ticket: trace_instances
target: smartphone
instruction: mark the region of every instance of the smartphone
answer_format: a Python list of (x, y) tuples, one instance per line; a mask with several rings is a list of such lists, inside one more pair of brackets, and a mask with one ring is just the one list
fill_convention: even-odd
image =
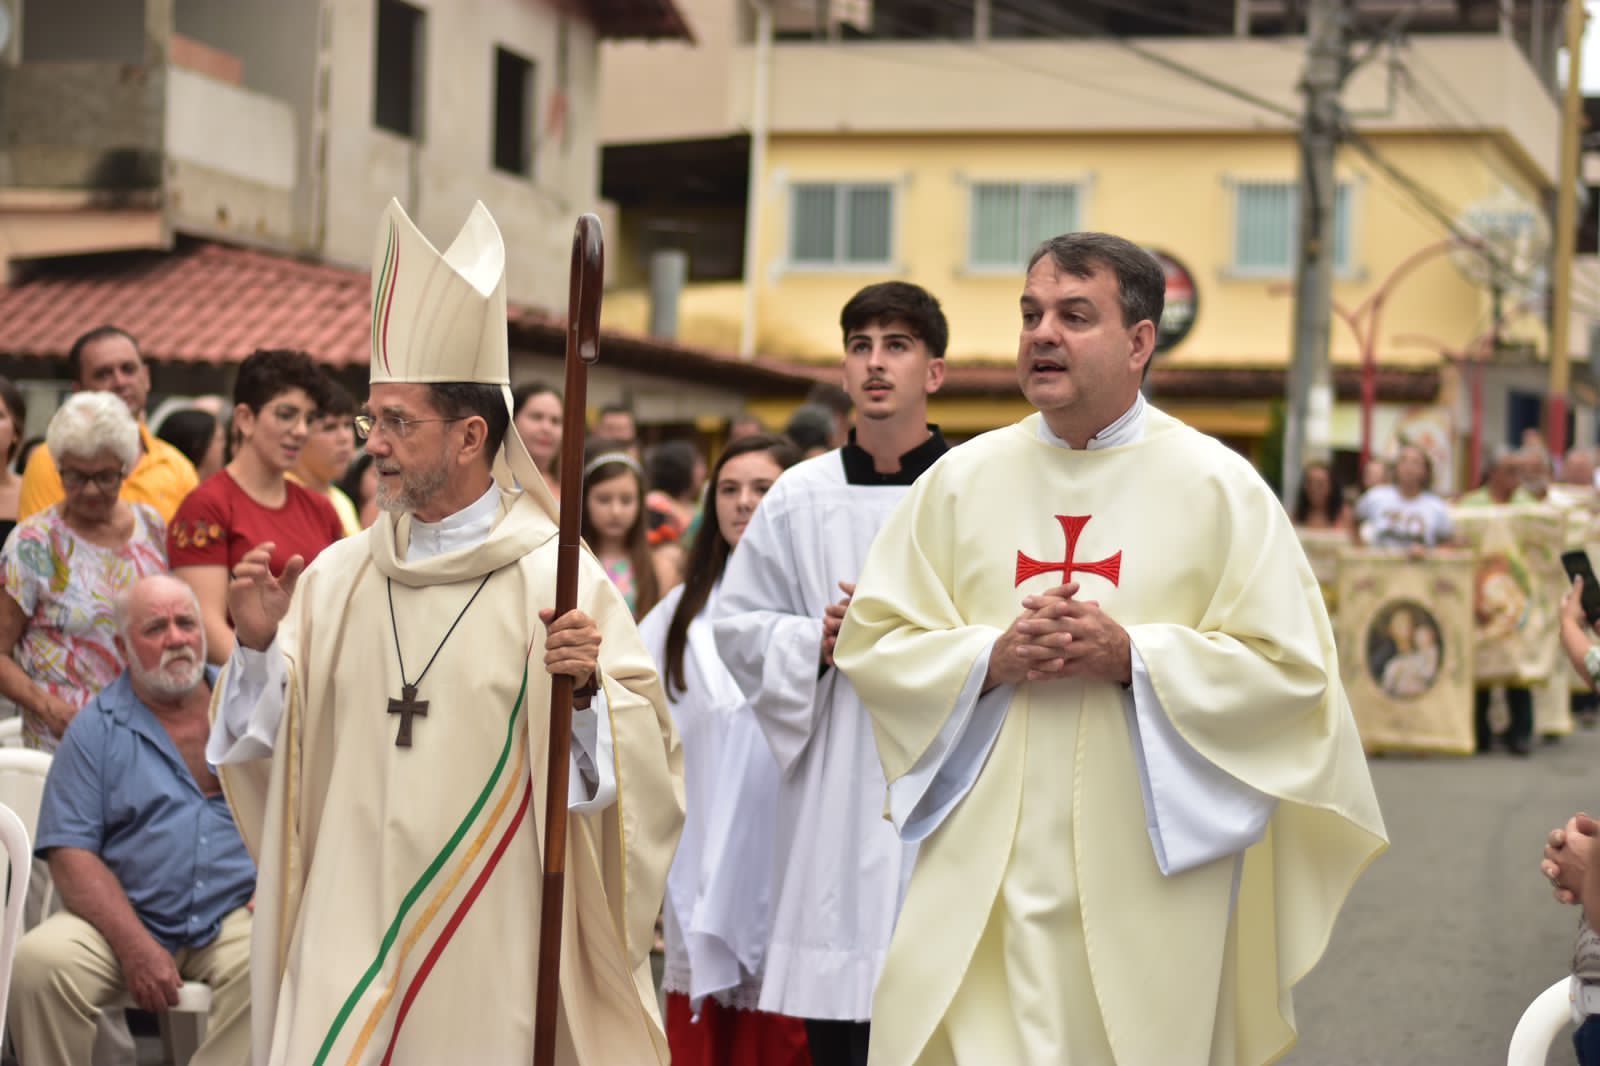
[(1583, 550), (1573, 550), (1562, 553), (1562, 562), (1569, 579), (1573, 577), (1581, 577), (1583, 582), (1581, 597), (1581, 604), (1585, 615), (1592, 628), (1600, 618), (1600, 584), (1591, 565), (1587, 552)]

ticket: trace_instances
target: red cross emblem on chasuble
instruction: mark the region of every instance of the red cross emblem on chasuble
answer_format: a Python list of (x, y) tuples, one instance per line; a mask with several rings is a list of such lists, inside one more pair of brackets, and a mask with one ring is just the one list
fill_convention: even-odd
[(1056, 515), (1066, 539), (1066, 555), (1064, 561), (1053, 563), (1038, 561), (1018, 550), (1015, 586), (1020, 586), (1025, 580), (1041, 574), (1057, 571), (1061, 572), (1063, 583), (1071, 581), (1073, 572), (1093, 573), (1110, 581), (1114, 586), (1118, 586), (1122, 554), (1120, 550), (1110, 557), (1090, 562), (1076, 561), (1077, 543), (1084, 528), (1091, 519), (1091, 515), (1076, 516)]

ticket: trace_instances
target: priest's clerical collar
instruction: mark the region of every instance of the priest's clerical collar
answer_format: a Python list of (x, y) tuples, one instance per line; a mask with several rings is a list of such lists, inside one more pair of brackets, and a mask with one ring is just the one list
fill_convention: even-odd
[[(1147, 405), (1141, 393), (1136, 395), (1135, 400), (1128, 410), (1089, 440), (1085, 450), (1099, 450), (1138, 442), (1143, 439), (1145, 429)], [(1039, 438), (1046, 443), (1072, 450), (1072, 445), (1052, 431), (1045, 420), (1041, 418), (1038, 431)]]
[(440, 555), (478, 547), (487, 539), (494, 526), (500, 503), (500, 489), (492, 482), (489, 488), (476, 502), (432, 524), (413, 518), (405, 562), (410, 563), (419, 562)]
[(892, 473), (881, 473), (876, 470), (874, 457), (856, 443), (855, 430), (851, 429), (848, 443), (841, 448), (841, 455), (847, 482), (854, 485), (885, 486), (909, 486), (949, 449), (937, 425), (929, 424), (928, 428), (930, 435), (923, 443), (900, 457), (900, 469)]

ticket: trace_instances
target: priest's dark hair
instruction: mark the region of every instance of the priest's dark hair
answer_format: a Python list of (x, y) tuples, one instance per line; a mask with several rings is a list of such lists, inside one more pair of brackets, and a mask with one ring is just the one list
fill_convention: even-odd
[(756, 452), (766, 452), (782, 470), (798, 461), (799, 455), (793, 444), (782, 436), (763, 434), (745, 437), (729, 443), (718, 459), (709, 478), (700, 524), (688, 558), (682, 595), (670, 621), (666, 636), (662, 679), (669, 694), (686, 692), (684, 657), (690, 624), (704, 610), (710, 594), (724, 572), (732, 547), (721, 530), (716, 509), (716, 487), (722, 471), (729, 459)]
[(857, 292), (842, 309), (839, 319), (846, 344), (851, 334), (870, 325), (884, 326), (896, 322), (904, 324), (916, 338), (923, 342), (932, 356), (941, 358), (945, 355), (949, 334), (948, 323), (937, 299), (920, 286), (905, 282), (891, 281), (870, 285)]
[(635, 597), (633, 612), (636, 622), (660, 601), (662, 592), (656, 575), (653, 556), (648, 536), (647, 509), (645, 505), (646, 486), (641, 465), (626, 450), (630, 443), (606, 438), (591, 438), (585, 449), (581, 527), (582, 538), (598, 556), (600, 549), (596, 528), (591, 519), (589, 507), (590, 494), (598, 484), (624, 476), (632, 477), (637, 490), (637, 505), (634, 519), (622, 538), (634, 581)]
[(500, 450), (510, 421), (510, 414), (500, 385), (470, 382), (445, 382), (428, 384), (430, 402), (442, 418), (463, 419), (475, 416), (482, 418), (487, 425), (484, 459), (491, 469)]
[(1163, 310), (1166, 285), (1165, 274), (1159, 263), (1151, 254), (1132, 242), (1111, 234), (1095, 232), (1072, 232), (1051, 238), (1042, 243), (1030, 257), (1027, 268), (1029, 272), (1048, 254), (1060, 270), (1083, 280), (1103, 269), (1110, 269), (1117, 282), (1124, 327), (1130, 327), (1145, 319), (1158, 326)]

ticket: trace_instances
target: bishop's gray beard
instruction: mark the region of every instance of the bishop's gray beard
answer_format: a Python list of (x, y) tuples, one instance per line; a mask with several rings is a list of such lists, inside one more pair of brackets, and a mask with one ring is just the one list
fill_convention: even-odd
[(426, 506), (448, 484), (449, 470), (446, 458), (442, 455), (438, 462), (432, 466), (400, 473), (400, 482), (398, 488), (391, 488), (389, 483), (380, 478), (374, 502), (385, 512), (397, 514), (416, 511)]

